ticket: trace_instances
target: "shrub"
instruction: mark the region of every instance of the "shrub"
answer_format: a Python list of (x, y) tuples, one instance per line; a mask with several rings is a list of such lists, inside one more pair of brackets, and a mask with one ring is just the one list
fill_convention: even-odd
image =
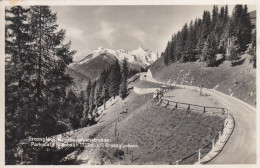
[(120, 149), (116, 149), (113, 154), (115, 156), (113, 157), (117, 157), (121, 159), (122, 159), (123, 154), (124, 156), (124, 151)]

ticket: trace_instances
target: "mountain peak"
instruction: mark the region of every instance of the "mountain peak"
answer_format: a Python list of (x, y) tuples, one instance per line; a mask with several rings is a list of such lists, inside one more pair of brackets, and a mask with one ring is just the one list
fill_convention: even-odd
[(145, 50), (140, 46), (139, 45), (138, 50)]
[(101, 50), (105, 49), (102, 47), (98, 47), (97, 50), (101, 51)]

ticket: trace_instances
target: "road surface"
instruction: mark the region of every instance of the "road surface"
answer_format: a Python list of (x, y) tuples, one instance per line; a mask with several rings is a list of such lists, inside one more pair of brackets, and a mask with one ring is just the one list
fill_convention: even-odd
[(212, 90), (208, 90), (212, 97), (219, 102), (219, 104), (228, 109), (233, 116), (235, 120), (235, 128), (229, 140), (224, 148), (217, 157), (212, 160), (207, 164), (256, 164), (256, 113), (255, 109), (227, 95)]

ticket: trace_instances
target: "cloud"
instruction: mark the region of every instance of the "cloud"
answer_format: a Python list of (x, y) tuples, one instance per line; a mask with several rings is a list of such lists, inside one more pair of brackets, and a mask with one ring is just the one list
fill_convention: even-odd
[(76, 27), (66, 25), (62, 24), (61, 27), (66, 30), (66, 36), (68, 39), (69, 40), (74, 39), (72, 40), (76, 40), (80, 42), (84, 42), (85, 40), (85, 39), (83, 35), (84, 31)]
[(131, 35), (136, 39), (143, 43), (145, 42), (146, 37), (146, 33), (140, 29), (132, 27), (131, 31), (130, 32)]
[(113, 33), (117, 31), (116, 30), (114, 26), (110, 23), (109, 22), (101, 21), (101, 30), (98, 32), (97, 33), (100, 37), (101, 38), (105, 41), (111, 46), (113, 46), (114, 42)]

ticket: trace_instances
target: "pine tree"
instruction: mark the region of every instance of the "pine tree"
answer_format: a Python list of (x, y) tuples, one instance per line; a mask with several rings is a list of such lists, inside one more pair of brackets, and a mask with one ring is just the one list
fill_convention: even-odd
[(91, 95), (90, 94), (92, 86), (92, 82), (90, 81), (89, 81), (86, 88), (86, 92), (87, 98)]
[(185, 46), (184, 50), (186, 57), (186, 61), (192, 62), (190, 61), (195, 61), (195, 53), (197, 41), (196, 40), (196, 33), (195, 24), (194, 26), (193, 21), (191, 21), (188, 29), (188, 34), (187, 39), (185, 43)]
[(226, 59), (232, 61), (235, 59), (238, 54), (239, 46), (237, 38), (233, 36), (234, 37), (228, 38), (227, 46)]
[(109, 90), (109, 97), (115, 97), (116, 95), (116, 85), (117, 83), (116, 78), (116, 74), (114, 66), (112, 66), (110, 72), (108, 76)]
[(207, 39), (204, 45), (202, 53), (201, 61), (206, 61), (208, 67), (209, 66), (213, 66), (216, 60), (216, 44), (215, 46), (216, 40), (215, 42), (214, 35), (212, 34), (210, 34)]
[(121, 68), (119, 64), (118, 60), (116, 60), (115, 67), (115, 81), (116, 79), (115, 85), (115, 89), (114, 87), (115, 91), (115, 94), (118, 95), (119, 95), (119, 92), (121, 80)]
[(56, 21), (57, 19), (56, 14), (52, 13), (48, 6), (32, 6), (30, 12), (31, 17), (29, 22), (30, 26), (30, 34), (33, 41), (31, 49), (31, 53), (34, 55), (35, 61), (33, 65), (34, 69), (31, 73), (32, 75), (31, 82), (35, 87), (35, 91), (33, 97), (33, 102), (36, 106), (34, 105), (36, 130), (38, 130), (40, 135), (44, 135), (48, 134), (47, 132), (46, 125), (44, 122), (46, 118), (51, 117), (56, 115), (54, 111), (49, 112), (48, 107), (51, 106), (56, 106), (64, 96), (64, 91), (68, 86), (72, 84), (72, 78), (65, 74), (65, 70), (66, 66), (72, 62), (72, 57), (75, 53), (75, 51), (70, 51), (70, 43), (64, 45), (62, 43), (65, 37), (65, 32), (63, 29), (59, 30)]
[(189, 56), (187, 50), (187, 48), (189, 44), (187, 43), (188, 39), (188, 27), (187, 23), (185, 23), (182, 29), (181, 34), (181, 47), (182, 45), (181, 52), (181, 60), (179, 61), (183, 62), (187, 62), (189, 58), (188, 58)]
[(228, 23), (229, 17), (227, 12), (229, 11), (226, 11), (227, 7), (228, 6), (224, 7), (222, 6), (220, 10), (219, 19), (217, 24), (215, 28), (215, 32), (218, 39), (218, 53), (225, 54), (226, 48), (226, 44), (228, 36), (228, 32), (229, 22)]
[(195, 20), (195, 24), (196, 38), (197, 43), (196, 46), (196, 55), (200, 55), (202, 50), (202, 45), (201, 47), (202, 41), (201, 43), (202, 39), (202, 20), (199, 18)]
[(225, 9), (223, 5), (220, 9), (219, 18), (220, 20), (224, 21), (225, 15)]
[(171, 49), (170, 59), (172, 63), (176, 62), (177, 61), (176, 54), (176, 35), (173, 35), (172, 38), (170, 47)]
[(233, 37), (237, 38), (237, 43), (238, 41), (239, 47), (238, 52), (240, 53), (246, 51), (248, 47), (248, 44), (250, 44), (251, 40), (252, 27), (248, 10), (246, 4), (244, 7), (241, 5), (236, 5), (233, 10), (229, 25), (229, 37)]
[(242, 24), (241, 37), (238, 38), (239, 42), (241, 49), (240, 47), (241, 52), (243, 52), (247, 50), (248, 46), (251, 42), (251, 38), (253, 26), (252, 26), (249, 13), (248, 14), (248, 10), (247, 5), (244, 5), (241, 21)]
[(256, 68), (256, 31), (255, 28), (252, 34), (252, 38), (251, 36), (252, 41), (251, 45), (250, 50), (249, 50), (252, 56), (253, 66), (253, 68)]
[(15, 164), (15, 160), (14, 155), (15, 151), (13, 151), (19, 141), (27, 136), (26, 130), (28, 131), (31, 124), (30, 115), (30, 97), (29, 99), (30, 92), (27, 88), (32, 87), (28, 80), (30, 69), (28, 65), (30, 62), (30, 58), (28, 52), (29, 47), (30, 39), (28, 35), (29, 27), (28, 23), (29, 18), (28, 13), (29, 10), (24, 8), (20, 6), (15, 6), (9, 9), (6, 9), (6, 13), (5, 17), (6, 21), (5, 30), (5, 51), (6, 53), (5, 78), (5, 135), (6, 155), (5, 159), (7, 164)]
[(95, 103), (94, 101), (94, 103), (96, 106), (97, 108), (100, 104), (101, 100), (99, 99), (101, 99), (100, 95), (101, 97), (102, 87), (98, 79), (97, 81), (95, 89), (94, 98)]
[(208, 45), (208, 49), (207, 62), (207, 66), (214, 66), (215, 62), (216, 62), (217, 46), (218, 46), (217, 43), (217, 39), (214, 31), (212, 31), (208, 38), (206, 42)]
[(102, 89), (102, 94), (101, 95), (104, 107), (104, 111), (106, 108), (106, 91), (105, 84)]
[(163, 56), (165, 65), (169, 66), (168, 65), (170, 64), (169, 58), (170, 60), (169, 52), (170, 54), (170, 43), (169, 40), (167, 45)]
[(179, 31), (176, 36), (176, 44), (174, 45), (176, 45), (175, 49), (175, 53), (176, 61), (179, 61), (181, 58), (183, 46), (182, 45), (182, 36), (180, 31)]
[(122, 68), (122, 81), (120, 87), (120, 97), (123, 99), (127, 96), (128, 88), (127, 89), (128, 85), (127, 86), (128, 73), (129, 69), (127, 60), (128, 59), (124, 58)]
[(210, 33), (211, 29), (211, 24), (212, 26), (211, 21), (211, 16), (209, 11), (204, 11), (203, 15), (202, 24), (202, 37), (203, 39), (207, 39), (207, 38)]
[(203, 50), (202, 49), (204, 48), (204, 45), (211, 31), (211, 19), (210, 12), (208, 11), (204, 11), (203, 16), (201, 28), (201, 36), (199, 38), (197, 47), (199, 52)]
[(224, 23), (227, 23), (229, 20), (228, 10), (228, 6), (226, 4), (224, 14)]
[(82, 114), (82, 118), (78, 119), (80, 120), (80, 127), (84, 127), (87, 126), (89, 121), (88, 120), (88, 109), (89, 111), (88, 102), (87, 95), (83, 90), (81, 91), (80, 92), (80, 96), (79, 100), (81, 105), (82, 103), (83, 107)]
[(211, 27), (211, 29), (212, 31), (215, 27), (219, 18), (218, 11), (218, 6), (214, 5), (213, 7), (212, 14), (211, 24), (212, 22)]
[(6, 61), (6, 96), (6, 110), (7, 122), (8, 120), (9, 116), (11, 120), (15, 121), (14, 126), (19, 123), (19, 129), (17, 126), (17, 132), (13, 131), (18, 139), (24, 137), (24, 130), (26, 126), (24, 120), (28, 119), (28, 111), (23, 108), (24, 104), (28, 104), (30, 101), (29, 96), (30, 92), (28, 91), (27, 86), (30, 85), (28, 79), (30, 76), (28, 75), (31, 69), (27, 64), (31, 62), (28, 51), (29, 47), (30, 39), (28, 35), (29, 28), (28, 21), (28, 10), (20, 6), (16, 6), (6, 10), (6, 22), (5, 43), (5, 47), (6, 55), (10, 57), (10, 59)]

